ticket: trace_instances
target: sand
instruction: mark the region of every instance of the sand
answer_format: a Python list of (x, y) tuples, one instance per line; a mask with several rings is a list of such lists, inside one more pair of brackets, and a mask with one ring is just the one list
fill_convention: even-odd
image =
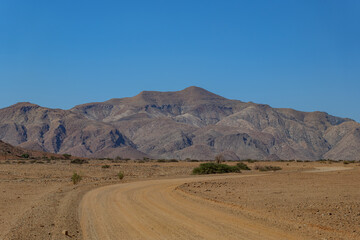
[[(200, 163), (157, 163), (113, 162), (104, 160), (95, 160), (88, 164), (78, 165), (71, 164), (67, 161), (51, 161), (40, 164), (32, 163), (19, 164), (15, 161), (0, 164), (0, 239), (173, 239), (360, 239), (360, 192), (358, 186), (360, 178), (360, 164), (296, 162), (256, 163), (248, 164), (252, 167), (257, 164), (282, 166), (283, 170), (275, 172), (244, 171), (240, 174), (201, 176), (191, 176), (191, 170)], [(79, 184), (73, 185), (70, 179), (74, 171), (84, 177)], [(124, 172), (126, 178), (119, 180), (115, 175), (120, 171)], [(69, 237), (62, 234), (62, 230), (67, 230)], [(101, 168), (105, 164), (111, 165), (108, 169)]]

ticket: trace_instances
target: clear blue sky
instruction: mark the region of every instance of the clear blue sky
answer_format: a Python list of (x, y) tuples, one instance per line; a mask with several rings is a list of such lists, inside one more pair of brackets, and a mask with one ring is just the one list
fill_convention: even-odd
[(360, 1), (356, 0), (275, 0), (219, 1), (203, 0), (145, 1), (37, 0), (0, 0), (0, 79), (1, 83), (0, 108), (22, 101), (28, 101), (47, 107), (67, 109), (82, 103), (132, 96), (143, 90), (176, 91), (193, 85), (199, 86), (228, 98), (269, 104), (274, 107), (288, 107), (306, 111), (322, 110), (334, 115), (360, 120)]

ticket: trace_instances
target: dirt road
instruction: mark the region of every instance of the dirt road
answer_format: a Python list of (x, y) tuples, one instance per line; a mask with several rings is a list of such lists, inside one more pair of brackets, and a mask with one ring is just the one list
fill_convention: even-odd
[[(213, 176), (209, 177), (143, 181), (99, 188), (87, 193), (82, 200), (80, 208), (80, 223), (82, 227), (84, 239), (96, 239), (100, 240), (111, 239), (145, 239), (149, 240), (154, 239), (223, 239), (299, 239), (282, 231), (262, 225), (232, 212), (224, 206), (216, 206), (212, 203), (174, 189), (181, 184), (201, 180), (230, 178), (234, 176)], [(235, 176), (236, 177), (255, 177), (256, 175)]]
[[(89, 192), (85, 195), (80, 205), (80, 222), (84, 239), (88, 240), (123, 239), (129, 240), (176, 239), (205, 239), (209, 240), (228, 239), (245, 239), (249, 240), (256, 239), (303, 239), (294, 232), (286, 232), (270, 225), (266, 225), (255, 219), (251, 219), (234, 210), (231, 206), (221, 202), (214, 202), (175, 189), (182, 184), (192, 182), (231, 178), (242, 178), (257, 177), (265, 174), (252, 174), (250, 175), (212, 176), (144, 181), (109, 186), (96, 189)], [(352, 169), (343, 167), (329, 167), (325, 168), (317, 168), (316, 172), (340, 171)]]

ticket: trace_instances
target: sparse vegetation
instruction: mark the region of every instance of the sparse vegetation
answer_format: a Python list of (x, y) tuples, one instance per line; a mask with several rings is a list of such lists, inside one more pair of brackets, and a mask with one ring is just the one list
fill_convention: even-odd
[(176, 159), (158, 159), (157, 162), (161, 163), (176, 162), (180, 162)]
[(245, 163), (240, 162), (239, 164), (238, 162), (236, 166), (241, 170), (251, 170), (250, 166), (249, 168)]
[(83, 159), (74, 159), (73, 161), (72, 159), (70, 163), (73, 164), (81, 164), (88, 163), (88, 161)]
[(122, 180), (124, 178), (124, 174), (121, 172), (120, 171), (117, 175), (120, 180)]
[(107, 169), (110, 168), (110, 165), (103, 165), (102, 167), (103, 169)]
[(78, 175), (75, 171), (71, 178), (72, 181), (74, 185), (75, 185), (81, 181), (82, 179), (82, 178), (79, 174)]
[(23, 154), (20, 156), (23, 158), (29, 158), (31, 156), (27, 153)]
[(253, 163), (257, 162), (257, 160), (249, 159), (245, 160), (249, 163)]
[(264, 171), (277, 171), (282, 169), (281, 167), (268, 165), (269, 166), (262, 166), (256, 165), (255, 168), (255, 170)]
[(63, 157), (67, 160), (69, 160), (70, 159), (72, 155), (68, 154), (63, 154)]
[(198, 167), (193, 169), (193, 174), (214, 174), (225, 173), (236, 172), (240, 173), (241, 172), (238, 166), (230, 166), (225, 164), (207, 163), (203, 163)]

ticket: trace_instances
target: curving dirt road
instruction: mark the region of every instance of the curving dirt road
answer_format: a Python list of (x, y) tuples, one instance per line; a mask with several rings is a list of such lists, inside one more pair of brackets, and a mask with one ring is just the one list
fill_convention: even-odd
[(174, 189), (179, 185), (193, 181), (234, 177), (253, 177), (257, 175), (246, 175), (244, 176), (220, 176), (158, 180), (143, 181), (116, 185), (99, 188), (89, 192), (84, 197), (80, 206), (80, 223), (82, 227), (84, 239), (98, 240), (113, 239), (124, 239), (128, 240), (143, 239), (149, 240), (154, 239), (205, 239), (209, 240), (228, 239), (299, 239), (275, 228), (268, 227), (218, 207), (214, 207), (211, 203)]
[[(255, 239), (288, 239), (302, 239), (296, 233), (286, 232), (274, 227), (270, 227), (231, 211), (231, 207), (220, 202), (215, 203), (196, 196), (189, 195), (175, 188), (182, 184), (197, 181), (230, 178), (243, 178), (260, 176), (260, 174), (249, 175), (213, 176), (142, 181), (109, 186), (96, 189), (89, 192), (84, 196), (80, 205), (80, 223), (85, 240), (118, 240), (122, 239), (131, 240), (187, 239), (205, 239), (209, 240), (244, 239), (250, 240)], [(310, 172), (342, 171), (352, 169), (343, 167), (327, 167), (314, 169)]]

